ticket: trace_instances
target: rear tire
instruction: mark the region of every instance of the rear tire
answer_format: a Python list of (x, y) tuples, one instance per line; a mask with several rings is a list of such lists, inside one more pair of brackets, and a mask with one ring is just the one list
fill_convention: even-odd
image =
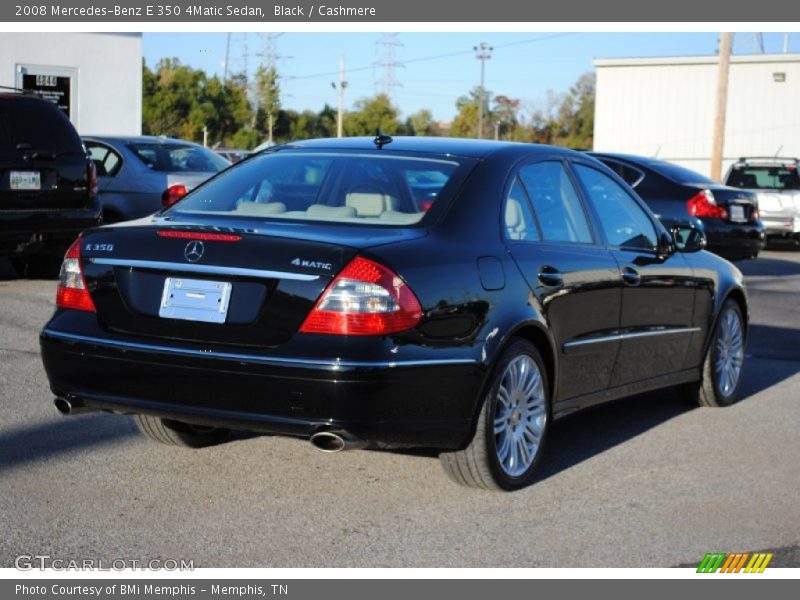
[(530, 485), (534, 480), (545, 442), (550, 420), (549, 388), (545, 366), (538, 349), (527, 340), (516, 339), (506, 348), (494, 370), (487, 393), (484, 398), (473, 438), (467, 447), (462, 450), (440, 454), (440, 461), (448, 476), (460, 485), (491, 490), (516, 490)]
[(729, 406), (736, 401), (741, 386), (744, 361), (744, 346), (745, 338), (744, 323), (739, 305), (731, 298), (724, 303), (717, 320), (707, 353), (702, 366), (702, 377), (700, 381), (682, 385), (677, 388), (679, 394), (685, 399), (700, 406), (711, 407), (720, 407)]
[(229, 434), (229, 429), (198, 426), (178, 421), (147, 415), (134, 415), (134, 420), (141, 432), (152, 440), (164, 444), (192, 448), (200, 448), (215, 445), (225, 441)]

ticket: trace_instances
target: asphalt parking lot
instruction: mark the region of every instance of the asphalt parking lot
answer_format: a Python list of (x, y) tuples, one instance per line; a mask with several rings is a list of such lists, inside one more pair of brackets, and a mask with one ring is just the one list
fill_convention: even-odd
[(192, 559), (196, 567), (447, 567), (663, 567), (698, 563), (708, 551), (735, 552), (779, 548), (782, 566), (800, 566), (800, 341), (800, 252), (788, 250), (764, 252), (757, 261), (738, 264), (747, 276), (751, 306), (751, 331), (742, 400), (728, 409), (700, 409), (685, 405), (670, 391), (651, 393), (572, 416), (554, 425), (539, 484), (510, 495), (459, 488), (447, 479), (435, 457), (424, 453), (398, 453), (361, 450), (326, 456), (300, 440), (241, 434), (223, 445), (196, 451), (158, 446), (139, 435), (130, 418), (102, 414), (62, 417), (55, 411), (38, 354), (38, 332), (53, 309), (56, 282), (16, 280), (0, 266), (0, 470), (0, 566), (9, 567), (20, 554), (45, 554), (66, 559)]

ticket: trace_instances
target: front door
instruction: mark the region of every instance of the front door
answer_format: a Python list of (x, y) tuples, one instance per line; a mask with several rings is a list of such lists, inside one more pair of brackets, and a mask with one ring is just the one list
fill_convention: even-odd
[(682, 368), (689, 343), (696, 329), (693, 325), (694, 297), (693, 272), (683, 255), (678, 253), (662, 255), (657, 251), (658, 239), (662, 231), (639, 201), (625, 188), (603, 172), (589, 165), (574, 163), (574, 169), (596, 214), (609, 250), (617, 262), (623, 283), (620, 328), (620, 349), (611, 380), (611, 387), (623, 385), (677, 372)]

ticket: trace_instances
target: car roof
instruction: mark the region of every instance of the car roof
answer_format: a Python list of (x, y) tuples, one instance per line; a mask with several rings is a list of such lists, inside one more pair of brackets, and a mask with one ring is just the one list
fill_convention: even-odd
[(187, 140), (163, 136), (126, 136), (104, 135), (82, 135), (81, 138), (85, 140), (93, 140), (110, 143), (114, 142), (126, 144), (142, 143), (147, 144), (176, 144), (198, 146), (200, 145)]
[[(501, 152), (525, 154), (548, 153), (571, 154), (580, 157), (580, 153), (564, 148), (538, 144), (459, 138), (412, 136), (392, 136), (392, 141), (382, 147), (381, 152), (415, 152), (437, 154), (448, 154), (476, 158), (481, 158)], [(319, 139), (291, 142), (268, 149), (283, 148), (296, 148), (320, 150), (376, 150), (375, 137), (352, 137)]]

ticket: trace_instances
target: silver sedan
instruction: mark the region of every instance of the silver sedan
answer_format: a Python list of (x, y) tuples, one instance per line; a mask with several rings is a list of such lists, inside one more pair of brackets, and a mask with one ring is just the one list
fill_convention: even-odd
[(202, 146), (183, 140), (164, 137), (143, 136), (127, 137), (95, 136), (84, 136), (83, 141), (97, 169), (99, 193), (105, 223), (135, 219), (155, 213), (167, 205), (176, 201), (191, 189), (230, 165), (228, 161)]

